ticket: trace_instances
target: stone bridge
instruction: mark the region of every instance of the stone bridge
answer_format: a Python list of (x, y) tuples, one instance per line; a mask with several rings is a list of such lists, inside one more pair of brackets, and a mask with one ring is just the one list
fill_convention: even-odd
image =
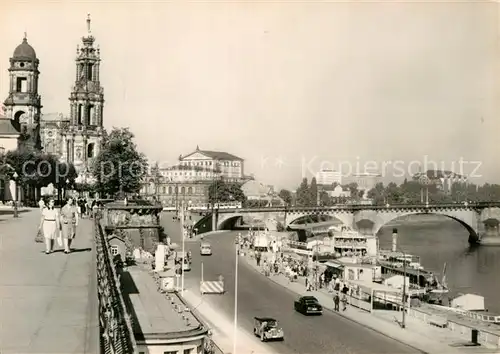
[(491, 235), (498, 235), (498, 226), (500, 222), (500, 203), (490, 203), (460, 204), (451, 204), (398, 205), (383, 206), (361, 205), (353, 205), (330, 207), (280, 207), (245, 209), (220, 209), (202, 219), (196, 226), (202, 233), (202, 223), (211, 224), (211, 230), (231, 229), (238, 220), (243, 220), (245, 224), (250, 225), (254, 223), (264, 223), (269, 230), (274, 230), (280, 225), (284, 228), (295, 225), (304, 227), (315, 223), (314, 219), (318, 222), (318, 215), (323, 220), (336, 220), (341, 223), (350, 226), (364, 234), (376, 234), (386, 224), (393, 220), (407, 215), (430, 214), (442, 215), (456, 221), (469, 231), (470, 239), (476, 240), (487, 232)]

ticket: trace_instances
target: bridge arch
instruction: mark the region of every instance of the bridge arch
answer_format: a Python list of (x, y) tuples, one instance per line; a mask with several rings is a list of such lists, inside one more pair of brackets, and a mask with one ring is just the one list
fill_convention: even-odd
[(219, 219), (217, 222), (217, 230), (229, 230), (233, 229), (233, 228), (237, 222), (243, 218), (243, 214), (231, 214), (227, 217), (221, 218), (221, 214), (219, 214)]
[(469, 210), (431, 210), (427, 211), (417, 210), (412, 211), (383, 212), (374, 213), (370, 215), (355, 215), (355, 223), (357, 227), (364, 222), (369, 221), (373, 224), (371, 232), (375, 235), (377, 235), (381, 228), (390, 222), (409, 215), (438, 215), (456, 221), (466, 229), (469, 233), (469, 240), (477, 240), (479, 237), (479, 213)]
[(307, 224), (322, 223), (326, 223), (332, 221), (338, 221), (338, 222), (351, 227), (353, 222), (352, 214), (344, 213), (338, 213), (334, 214), (330, 213), (293, 213), (287, 216), (286, 226), (293, 225)]

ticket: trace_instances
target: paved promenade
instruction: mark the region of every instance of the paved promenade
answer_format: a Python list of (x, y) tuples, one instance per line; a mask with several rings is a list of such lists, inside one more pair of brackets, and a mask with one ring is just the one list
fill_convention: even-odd
[[(337, 312), (339, 315), (354, 321), (374, 330), (398, 341), (409, 345), (425, 353), (433, 354), (452, 353), (498, 353), (497, 349), (484, 347), (464, 347), (459, 345), (467, 341), (448, 330), (429, 326), (422, 324), (419, 320), (406, 316), (406, 329), (402, 329), (395, 320), (395, 316), (399, 321), (402, 317), (400, 312), (377, 310), (372, 314), (349, 305), (346, 311)], [(303, 277), (299, 277), (298, 282), (289, 282), (285, 276), (281, 275), (271, 275), (268, 279), (298, 294), (315, 296), (325, 309), (333, 310), (333, 294), (329, 294), (327, 290), (323, 289), (316, 291), (305, 292), (305, 285)], [(255, 261), (248, 256), (241, 257), (245, 260), (257, 271), (261, 272)]]
[(43, 243), (35, 243), (34, 239), (40, 219), (40, 213), (37, 208), (20, 214), (20, 218), (13, 218), (11, 214), (0, 214), (0, 354), (47, 353), (96, 353), (98, 340), (96, 336), (97, 316), (95, 309), (97, 298), (93, 289), (94, 265), (92, 248), (93, 242), (93, 225), (91, 220), (81, 220), (77, 230), (77, 238), (72, 246), (75, 251), (66, 256), (56, 244), (56, 252), (46, 256)]

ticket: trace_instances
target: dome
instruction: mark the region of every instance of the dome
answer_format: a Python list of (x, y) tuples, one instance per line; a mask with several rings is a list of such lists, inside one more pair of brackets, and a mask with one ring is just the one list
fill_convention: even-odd
[(19, 58), (36, 59), (36, 55), (35, 51), (31, 45), (29, 45), (26, 38), (24, 38), (22, 43), (16, 47), (15, 52), (14, 50), (13, 58)]

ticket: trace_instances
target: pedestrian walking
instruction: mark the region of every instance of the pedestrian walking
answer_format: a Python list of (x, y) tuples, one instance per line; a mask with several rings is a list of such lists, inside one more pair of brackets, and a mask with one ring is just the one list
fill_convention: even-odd
[(343, 311), (346, 311), (347, 307), (347, 298), (346, 294), (343, 294), (342, 300), (343, 306)]
[(72, 197), (69, 197), (65, 205), (62, 207), (61, 212), (62, 232), (64, 248), (64, 253), (69, 254), (71, 251), (71, 244), (76, 234), (76, 228), (78, 224), (78, 212), (77, 208), (74, 204), (74, 201)]
[(48, 205), (43, 209), (39, 228), (39, 232), (42, 231), (44, 236), (46, 250), (45, 251), (46, 255), (52, 253), (53, 245), (54, 241), (57, 237), (60, 227), (60, 217), (58, 212), (54, 206), (55, 204), (54, 199), (50, 198), (48, 202)]
[(40, 198), (39, 202), (38, 203), (40, 211), (44, 211), (42, 210), (46, 207), (45, 202), (43, 198)]
[(335, 293), (333, 300), (334, 302), (334, 309), (335, 311), (339, 311), (340, 298), (338, 294), (339, 293)]

